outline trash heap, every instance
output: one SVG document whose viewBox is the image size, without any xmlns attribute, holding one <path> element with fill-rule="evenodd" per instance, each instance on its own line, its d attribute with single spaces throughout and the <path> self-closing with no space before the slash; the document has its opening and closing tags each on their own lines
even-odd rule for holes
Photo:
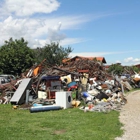
<svg viewBox="0 0 140 140">
<path fill-rule="evenodd" d="M 53 67 L 49 70 L 48 70 L 47 74 L 50 75 L 66 75 L 66 73 L 70 74 L 71 72 L 71 74 L 76 76 L 76 73 L 78 77 L 78 74 L 81 74 L 85 72 L 86 73 L 88 73 L 89 77 L 98 77 L 98 79 L 103 81 L 109 76 L 107 72 L 106 73 L 105 69 L 101 63 L 101 62 L 91 60 L 87 59 L 81 59 L 71 62 L 67 62 L 67 63 L 63 65 L 58 68 L 59 67 Z"/>
<path fill-rule="evenodd" d="M 23 73 L 21 78 L 17 80 L 14 89 L 6 89 L 0 98 L 0 103 L 3 104 L 11 103 L 14 108 L 29 109 L 31 113 L 52 110 L 64 109 L 72 107 L 77 107 L 84 111 L 92 111 L 107 112 L 111 110 L 120 110 L 122 106 L 127 103 L 124 93 L 125 90 L 130 90 L 133 88 L 137 88 L 140 80 L 137 76 L 123 77 L 117 75 L 108 74 L 104 66 L 101 62 L 96 61 L 87 59 L 80 59 L 72 62 L 68 62 L 58 67 L 55 66 L 51 67 L 47 67 L 44 61 L 38 65 L 32 67 L 27 72 Z"/>
</svg>

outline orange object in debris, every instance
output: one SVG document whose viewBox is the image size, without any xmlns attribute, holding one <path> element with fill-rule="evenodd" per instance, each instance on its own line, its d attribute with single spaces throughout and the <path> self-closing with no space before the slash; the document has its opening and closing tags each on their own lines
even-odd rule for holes
<svg viewBox="0 0 140 140">
<path fill-rule="evenodd" d="M 39 68 L 38 66 L 37 68 L 35 68 L 33 72 L 34 76 L 36 76 L 38 74 Z"/>
</svg>

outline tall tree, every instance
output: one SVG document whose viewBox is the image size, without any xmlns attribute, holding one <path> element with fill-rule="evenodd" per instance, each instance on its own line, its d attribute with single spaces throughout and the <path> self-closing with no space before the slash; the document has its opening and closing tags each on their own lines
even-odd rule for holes
<svg viewBox="0 0 140 140">
<path fill-rule="evenodd" d="M 35 60 L 39 63 L 44 59 L 46 59 L 46 64 L 47 62 L 48 66 L 60 65 L 62 64 L 62 60 L 66 58 L 68 58 L 69 55 L 72 51 L 71 47 L 63 48 L 65 47 L 59 46 L 59 43 L 55 43 L 53 42 L 50 44 L 46 44 L 43 48 L 39 48 L 35 49 L 36 57 L 37 60 Z"/>
<path fill-rule="evenodd" d="M 18 75 L 25 71 L 25 70 L 29 68 L 33 65 L 34 61 L 34 51 L 27 46 L 28 42 L 26 41 L 22 38 L 18 40 L 13 40 L 11 37 L 8 42 L 6 40 L 4 45 L 0 47 L 0 71 L 1 73 L 10 74 Z"/>
</svg>

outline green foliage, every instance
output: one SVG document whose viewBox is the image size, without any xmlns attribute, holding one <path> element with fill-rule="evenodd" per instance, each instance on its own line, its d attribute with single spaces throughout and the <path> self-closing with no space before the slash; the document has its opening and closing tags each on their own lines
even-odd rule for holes
<svg viewBox="0 0 140 140">
<path fill-rule="evenodd" d="M 133 71 L 137 72 L 137 74 L 140 70 L 138 67 L 134 66 L 132 66 Z"/>
<path fill-rule="evenodd" d="M 123 130 L 121 129 L 122 125 L 119 121 L 119 112 L 115 111 L 112 111 L 108 113 L 96 112 L 86 112 L 86 113 L 78 108 L 69 109 L 54 111 L 31 113 L 27 110 L 22 109 L 20 110 L 13 110 L 11 105 L 0 105 L 0 139 L 3 140 L 47 140 L 45 139 L 54 140 L 107 140 L 111 140 L 115 139 L 115 137 L 119 136 L 122 134 Z"/>
<path fill-rule="evenodd" d="M 95 58 L 97 57 L 93 58 L 93 61 L 97 62 L 97 58 Z"/>
<path fill-rule="evenodd" d="M 123 66 L 122 66 L 118 64 L 113 64 L 109 67 L 108 71 L 109 73 L 113 72 L 113 73 L 118 75 L 122 74 L 123 70 Z"/>
<path fill-rule="evenodd" d="M 62 64 L 62 60 L 66 58 L 68 58 L 68 56 L 72 51 L 71 47 L 65 48 L 64 48 L 57 43 L 50 43 L 52 44 L 47 44 L 42 48 L 38 48 L 35 50 L 36 62 L 40 63 L 42 60 L 46 59 L 46 63 L 50 66 L 58 65 Z"/>
<path fill-rule="evenodd" d="M 134 66 L 122 66 L 118 64 L 113 64 L 109 67 L 108 71 L 109 73 L 113 72 L 114 74 L 118 74 L 119 75 L 123 73 L 133 73 L 134 71 L 138 73 L 140 70 L 138 67 Z"/>
<path fill-rule="evenodd" d="M 34 53 L 32 49 L 31 49 L 27 46 L 28 42 L 27 42 L 22 38 L 18 40 L 14 40 L 11 38 L 10 37 L 9 41 L 5 41 L 5 43 L 4 45 L 0 47 L 0 72 L 6 74 L 11 74 L 18 75 L 22 73 L 20 72 L 24 72 L 24 71 L 32 66 L 34 62 Z"/>
</svg>

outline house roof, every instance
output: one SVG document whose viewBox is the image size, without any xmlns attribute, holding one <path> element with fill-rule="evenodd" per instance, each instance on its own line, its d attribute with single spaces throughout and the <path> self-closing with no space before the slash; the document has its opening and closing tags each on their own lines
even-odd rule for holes
<svg viewBox="0 0 140 140">
<path fill-rule="evenodd" d="M 70 60 L 70 58 L 65 58 L 67 59 L 63 59 L 62 62 L 64 63 Z"/>
<path fill-rule="evenodd" d="M 140 66 L 140 64 L 135 64 L 137 65 L 133 65 L 136 66 Z"/>
<path fill-rule="evenodd" d="M 65 60 L 62 62 L 72 61 L 76 59 L 76 58 L 85 59 L 93 60 L 96 59 L 97 61 L 101 61 L 102 63 L 106 63 L 106 61 L 104 57 L 87 57 L 79 56 L 75 56 L 75 57 Z"/>
</svg>

